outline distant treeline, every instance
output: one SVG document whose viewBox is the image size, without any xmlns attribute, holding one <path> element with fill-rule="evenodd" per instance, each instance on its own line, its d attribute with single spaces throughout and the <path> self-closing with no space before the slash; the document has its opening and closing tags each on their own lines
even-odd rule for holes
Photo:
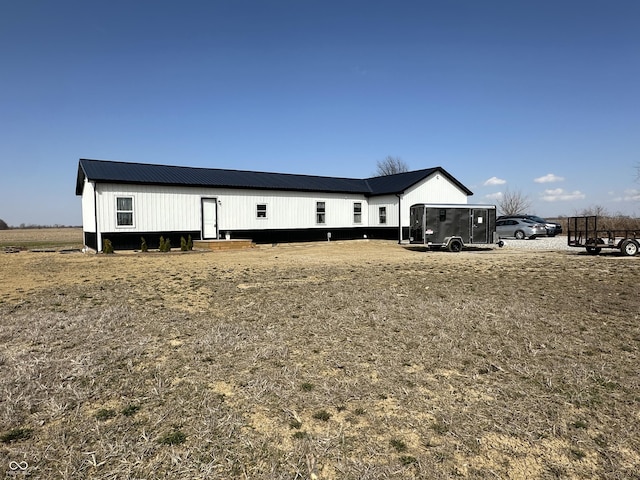
<svg viewBox="0 0 640 480">
<path fill-rule="evenodd" d="M 4 220 L 0 219 L 0 230 L 19 229 L 36 229 L 59 228 L 81 228 L 81 226 L 77 226 L 57 224 L 49 225 L 25 224 L 23 223 L 18 226 L 9 226 Z"/>
<path fill-rule="evenodd" d="M 640 231 L 640 218 L 619 213 L 611 213 L 600 207 L 593 207 L 576 213 L 574 216 L 598 216 L 597 223 L 599 230 L 621 230 Z M 549 218 L 547 219 L 561 224 L 563 227 L 563 232 L 566 233 L 568 228 L 568 218 L 564 216 L 559 216 L 561 217 Z"/>
</svg>

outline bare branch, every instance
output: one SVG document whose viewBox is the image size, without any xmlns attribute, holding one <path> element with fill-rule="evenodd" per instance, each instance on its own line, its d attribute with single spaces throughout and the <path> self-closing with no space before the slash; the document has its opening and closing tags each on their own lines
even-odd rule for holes
<svg viewBox="0 0 640 480">
<path fill-rule="evenodd" d="M 388 156 L 383 160 L 377 161 L 376 166 L 377 166 L 376 175 L 379 176 L 383 176 L 406 172 L 409 170 L 408 165 L 399 157 Z"/>
<path fill-rule="evenodd" d="M 524 195 L 521 191 L 516 191 L 512 192 L 507 189 L 497 204 L 502 215 L 513 215 L 529 213 L 528 211 L 531 209 L 531 202 L 528 196 Z"/>
</svg>

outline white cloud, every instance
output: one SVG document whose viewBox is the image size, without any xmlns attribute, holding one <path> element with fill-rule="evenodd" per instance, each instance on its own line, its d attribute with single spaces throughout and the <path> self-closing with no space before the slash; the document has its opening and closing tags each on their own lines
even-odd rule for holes
<svg viewBox="0 0 640 480">
<path fill-rule="evenodd" d="M 498 200 L 502 198 L 503 197 L 503 193 L 501 192 L 498 192 L 494 193 L 485 195 L 485 198 L 492 200 Z"/>
<path fill-rule="evenodd" d="M 483 186 L 488 186 L 501 185 L 506 183 L 506 180 L 493 176 L 484 182 Z"/>
<path fill-rule="evenodd" d="M 558 188 L 556 189 L 548 189 L 544 191 L 541 197 L 542 200 L 549 202 L 564 201 L 585 199 L 586 195 L 579 191 L 567 192 L 564 189 Z"/>
<path fill-rule="evenodd" d="M 551 173 L 548 174 L 534 179 L 535 184 L 536 183 L 551 183 L 564 181 L 564 177 L 561 177 Z"/>
<path fill-rule="evenodd" d="M 640 190 L 634 189 L 628 189 L 623 192 L 622 196 L 621 194 L 613 198 L 613 201 L 619 202 L 640 201 Z"/>
</svg>

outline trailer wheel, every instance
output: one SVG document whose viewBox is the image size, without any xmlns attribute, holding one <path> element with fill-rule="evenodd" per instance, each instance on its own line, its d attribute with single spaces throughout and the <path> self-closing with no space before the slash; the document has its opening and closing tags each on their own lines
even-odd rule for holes
<svg viewBox="0 0 640 480">
<path fill-rule="evenodd" d="M 521 230 L 517 230 L 514 235 L 515 237 L 515 239 L 522 240 L 525 238 L 525 233 Z"/>
<path fill-rule="evenodd" d="M 454 239 L 449 242 L 448 246 L 448 250 L 451 252 L 457 253 L 461 251 L 463 246 L 461 241 L 460 240 L 456 240 Z"/>
<path fill-rule="evenodd" d="M 639 245 L 634 241 L 630 239 L 627 239 L 622 242 L 620 249 L 623 255 L 628 256 L 633 256 L 637 254 L 639 250 Z"/>
<path fill-rule="evenodd" d="M 591 255 L 596 255 L 600 253 L 601 252 L 601 248 L 600 247 L 586 246 L 585 248 L 588 254 Z M 595 242 L 595 243 L 600 244 L 604 244 L 604 242 L 602 239 L 598 238 Z M 588 239 L 586 243 L 590 243 L 594 241 L 593 239 Z"/>
</svg>

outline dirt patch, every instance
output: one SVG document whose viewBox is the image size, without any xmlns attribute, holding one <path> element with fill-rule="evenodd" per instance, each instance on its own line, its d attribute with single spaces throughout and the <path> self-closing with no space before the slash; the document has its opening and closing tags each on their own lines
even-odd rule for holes
<svg viewBox="0 0 640 480">
<path fill-rule="evenodd" d="M 357 241 L 271 246 L 233 252 L 93 255 L 24 252 L 0 256 L 0 339 L 4 348 L 0 355 L 3 407 L 0 411 L 0 434 L 11 440 L 0 443 L 1 462 L 28 461 L 31 478 L 310 478 L 312 472 L 325 479 L 438 478 L 633 478 L 640 463 L 637 363 L 640 346 L 640 259 L 615 256 L 592 257 L 562 252 L 481 251 L 456 253 L 415 251 L 391 242 Z"/>
</svg>

